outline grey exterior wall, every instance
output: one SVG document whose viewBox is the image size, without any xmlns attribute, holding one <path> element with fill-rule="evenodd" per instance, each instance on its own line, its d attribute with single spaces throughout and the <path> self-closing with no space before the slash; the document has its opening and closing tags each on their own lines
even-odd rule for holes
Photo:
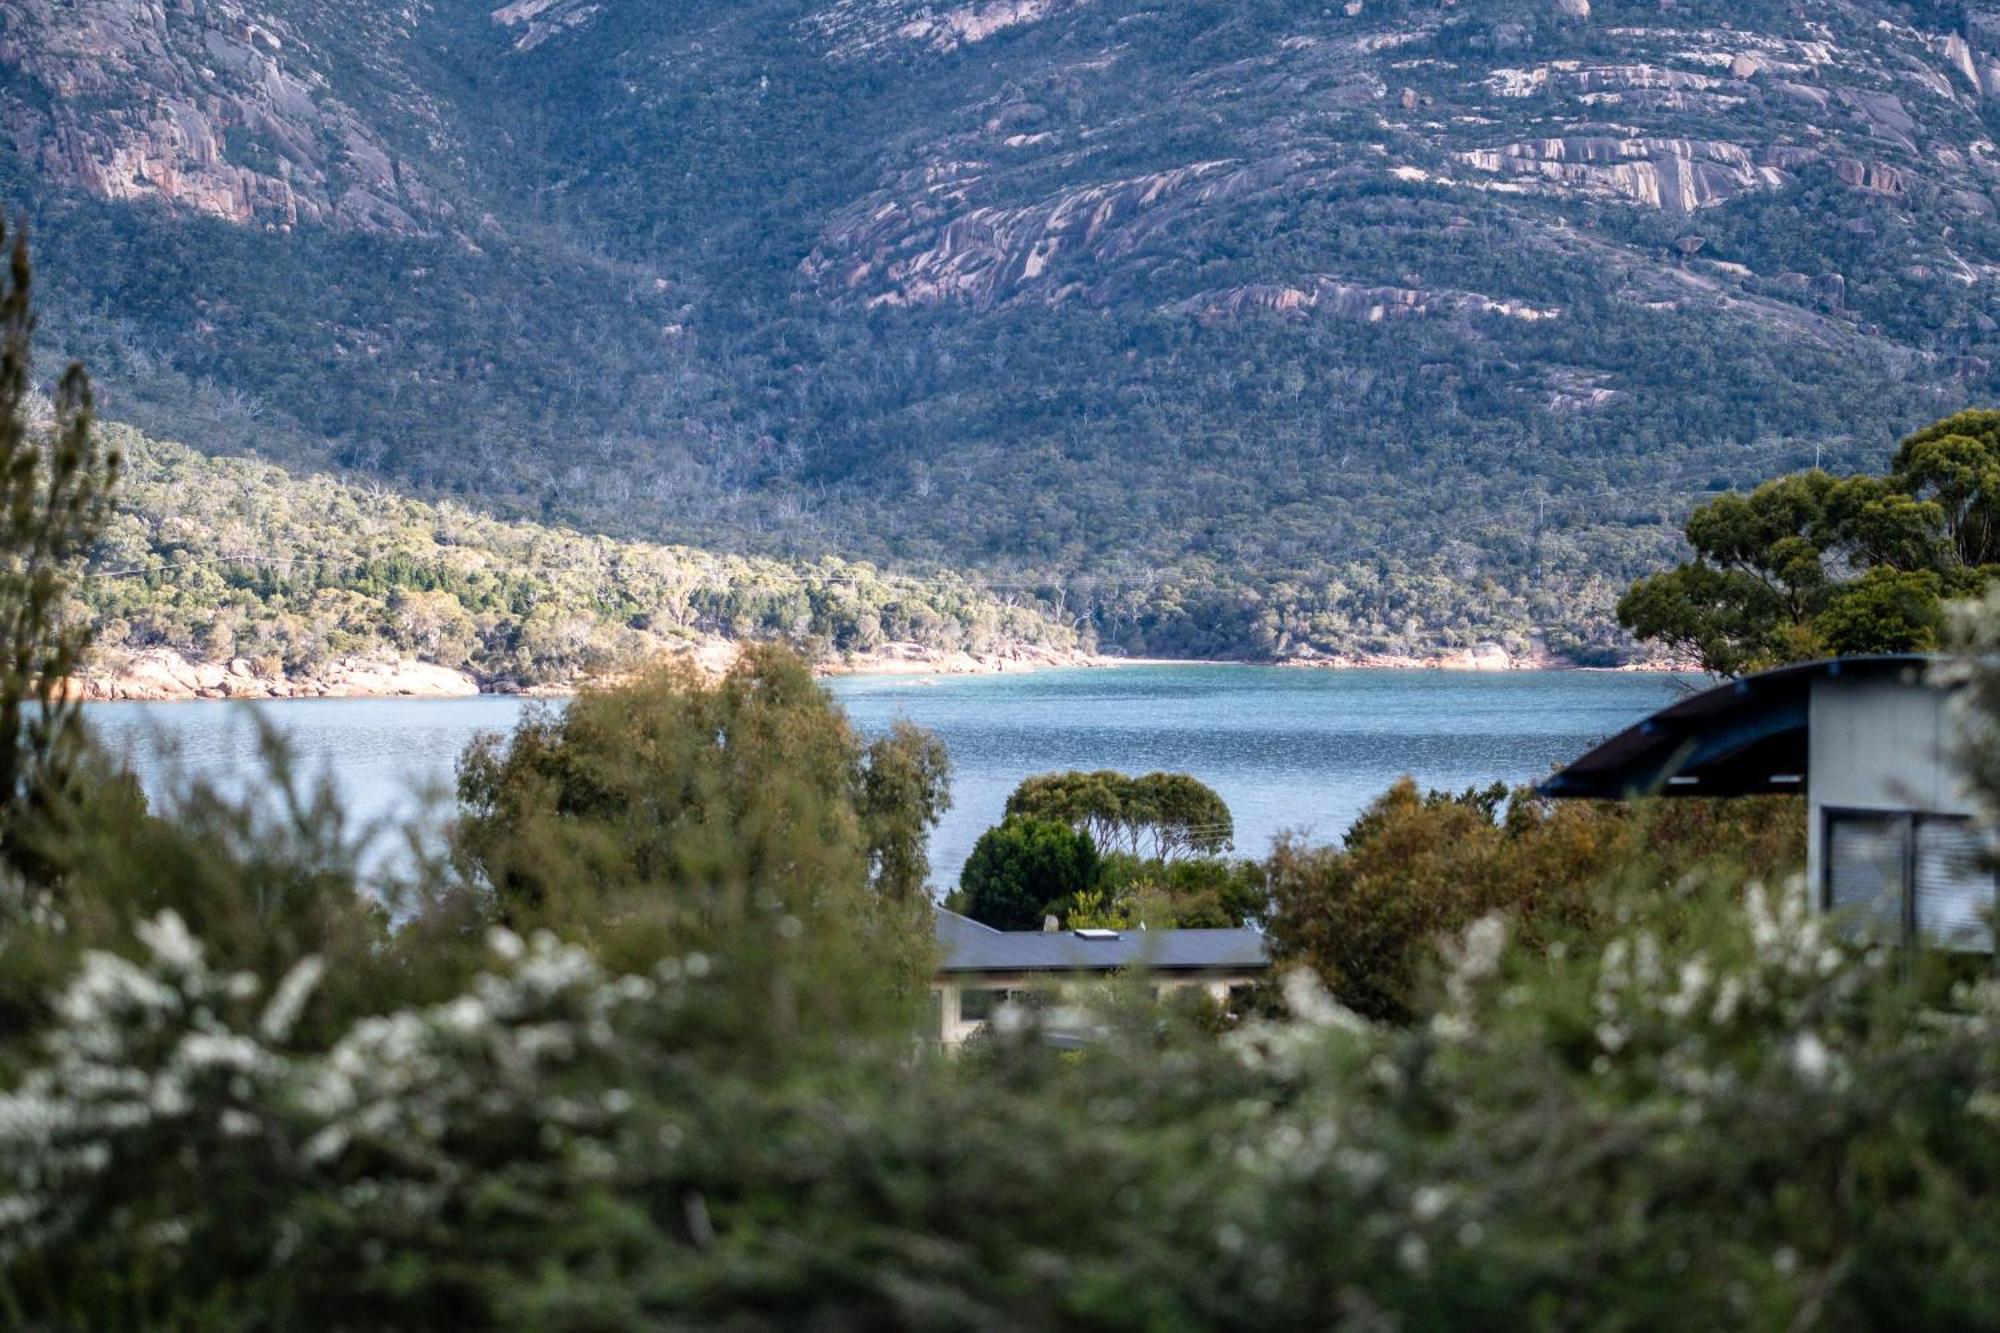
<svg viewBox="0 0 2000 1333">
<path fill-rule="evenodd" d="M 1815 904 L 1822 902 L 1824 818 L 1827 809 L 1971 815 L 1976 809 L 1949 752 L 1953 725 L 1949 693 L 1923 684 L 1884 677 L 1854 679 L 1823 676 L 1813 682 L 1809 701 L 1808 881 Z"/>
</svg>

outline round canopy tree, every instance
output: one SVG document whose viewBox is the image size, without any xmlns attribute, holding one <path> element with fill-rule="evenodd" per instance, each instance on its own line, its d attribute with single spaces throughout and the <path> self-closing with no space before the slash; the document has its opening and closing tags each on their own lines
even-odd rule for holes
<svg viewBox="0 0 2000 1333">
<path fill-rule="evenodd" d="M 1032 929 L 1040 925 L 1053 904 L 1096 887 L 1102 872 L 1097 848 L 1089 835 L 1054 820 L 1015 817 L 981 835 L 959 878 L 968 917 L 1001 930 Z"/>
<path fill-rule="evenodd" d="M 1030 818 L 1058 822 L 1091 836 L 1097 845 L 1145 859 L 1167 862 L 1183 856 L 1214 855 L 1230 848 L 1233 838 L 1233 818 L 1227 805 L 1215 791 L 1188 774 L 1155 772 L 1137 778 L 1113 771 L 1047 773 L 1023 780 L 1005 806 L 1008 818 Z"/>
</svg>

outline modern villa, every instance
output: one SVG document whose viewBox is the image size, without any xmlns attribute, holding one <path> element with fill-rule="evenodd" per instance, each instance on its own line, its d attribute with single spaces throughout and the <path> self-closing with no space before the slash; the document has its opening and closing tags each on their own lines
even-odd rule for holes
<svg viewBox="0 0 2000 1333">
<path fill-rule="evenodd" d="M 1035 1003 L 1060 994 L 1065 988 L 1129 972 L 1141 974 L 1163 995 L 1198 987 L 1220 1003 L 1228 1004 L 1232 991 L 1263 981 L 1271 966 L 1267 941 L 1261 932 L 1247 928 L 1224 929 L 1001 931 L 940 907 L 936 913 L 936 929 L 942 960 L 933 991 L 937 1023 L 936 1041 L 955 1048 L 1013 1004 Z M 1081 1032 L 1064 1032 L 1064 1018 L 1043 1025 L 1053 1039 L 1083 1039 Z"/>
<path fill-rule="evenodd" d="M 1803 793 L 1809 805 L 1807 874 L 1815 901 L 1823 910 L 1854 912 L 1890 938 L 1957 950 L 1991 952 L 1995 880 L 1989 839 L 1975 822 L 1976 805 L 1952 754 L 1955 686 L 1932 670 L 1937 660 L 1920 654 L 1839 658 L 1766 671 L 1682 700 L 1600 745 L 1540 786 L 1547 796 L 1610 799 L 1656 794 L 1668 797 Z"/>
</svg>

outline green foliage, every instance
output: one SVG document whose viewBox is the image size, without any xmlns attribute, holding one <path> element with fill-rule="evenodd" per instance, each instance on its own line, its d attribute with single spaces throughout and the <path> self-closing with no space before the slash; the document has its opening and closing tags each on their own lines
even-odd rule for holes
<svg viewBox="0 0 2000 1333">
<path fill-rule="evenodd" d="M 1991 137 L 1992 99 L 1901 90 L 1921 153 L 1853 110 L 1689 59 L 1684 30 L 1707 23 L 1721 45 L 1824 43 L 1828 88 L 1886 90 L 1915 68 L 1955 83 L 1934 42 L 1965 21 L 1948 6 L 1867 3 L 1830 13 L 1600 3 L 1615 18 L 1567 23 L 1545 5 L 1148 5 L 1126 0 L 1059 6 L 948 53 L 896 36 L 867 52 L 829 58 L 833 33 L 892 23 L 892 4 L 745 0 L 728 8 L 606 4 L 524 52 L 477 6 L 276 6 L 321 59 L 330 88 L 451 211 L 395 233 L 239 226 L 178 209 L 107 202 L 58 188 L 32 147 L 0 150 L 0 190 L 32 203 L 64 287 L 62 344 L 98 367 L 128 420 L 201 449 L 374 479 L 514 518 L 795 560 L 837 552 L 893 568 L 973 570 L 1126 651 L 1189 657 L 1428 652 L 1491 640 L 1602 663 L 1629 652 L 1610 609 L 1631 578 L 1681 559 L 1676 520 L 1707 493 L 1808 465 L 1820 443 L 1839 472 L 1877 442 L 2000 388 L 1990 275 L 2000 244 L 1976 145 Z M 1736 193 L 1692 214 L 1470 170 L 1458 155 L 1601 129 L 1609 96 L 1633 142 L 1773 147 L 1793 185 Z M 1203 317 L 1203 293 L 1302 291 L 1320 275 L 1364 286 L 1481 293 L 1562 312 L 1533 322 L 1474 312 L 1354 321 L 1322 308 Z M 1098 192 L 1207 161 L 1247 167 L 1244 186 L 1176 191 L 1127 207 L 1026 264 L 1039 209 L 1075 217 Z M 905 303 L 890 278 L 926 262 L 951 227 L 978 229 L 981 247 L 951 252 L 953 283 L 998 250 L 995 288 Z M 231 165 L 265 168 L 279 155 L 264 135 L 217 113 Z M 1489 75 L 1570 61 L 1536 97 L 1498 98 Z M 1656 69 L 1729 88 L 1603 89 L 1621 71 Z M 138 78 L 107 92 L 111 125 L 148 123 Z M 1867 163 L 1908 178 L 1894 196 L 1843 181 L 1839 169 Z M 27 106 L 70 96 L 24 68 L 12 91 Z M 201 11 L 167 10 L 166 32 L 199 50 Z M 886 211 L 893 222 L 877 247 L 841 244 Z M 1415 122 L 1399 106 L 1402 86 L 1432 102 Z M 1684 262 L 1674 244 L 1697 227 L 1704 247 Z M 976 160 L 978 182 L 931 192 Z"/>
<path fill-rule="evenodd" d="M 0 921 L 10 960 L 43 949 L 50 996 L 0 1043 L 0 1304 L 13 1328 L 642 1329 L 661 1327 L 1304 1328 L 1340 1321 L 1408 1327 L 1983 1327 L 2000 1318 L 2000 1233 L 1989 1201 L 2000 1186 L 2000 984 L 1985 976 L 1943 993 L 1883 952 L 1857 949 L 1809 906 L 1802 885 L 1753 878 L 1797 858 L 1797 803 L 1672 801 L 1649 807 L 1544 805 L 1501 789 L 1425 797 L 1399 786 L 1313 867 L 1293 848 L 1272 860 L 1280 923 L 1387 913 L 1414 965 L 1375 932 L 1370 973 L 1290 971 L 1282 1011 L 1237 1025 L 1150 1002 L 1141 983 L 1104 997 L 1093 1047 L 1059 1053 L 1029 1025 L 955 1061 L 911 1052 L 908 1006 L 882 1003 L 897 977 L 894 903 L 870 885 L 862 758 L 797 662 L 762 653 L 721 686 L 668 674 L 582 698 L 574 732 L 534 725 L 468 759 L 512 804 L 467 813 L 490 847 L 593 890 L 513 900 L 445 882 L 391 923 L 365 905 L 334 807 L 277 780 L 262 806 L 231 810 L 188 792 L 161 817 L 71 821 L 63 916 L 9 910 Z M 831 903 L 795 949 L 757 920 L 809 876 Z M 670 939 L 642 907 L 654 897 L 713 907 L 740 880 L 742 916 L 713 932 L 681 911 Z M 678 884 L 680 837 L 741 864 Z M 1340 1001 L 1393 998 L 1408 1022 L 1373 1021 Z M 526 935 L 492 925 L 496 908 L 543 922 Z"/>
<path fill-rule="evenodd" d="M 341 656 L 387 653 L 465 670 L 492 684 L 566 683 L 715 640 L 788 639 L 829 662 L 903 641 L 936 652 L 987 652 L 1019 644 L 1072 649 L 1076 635 L 1028 608 L 1006 605 L 956 576 L 914 577 L 832 558 L 801 564 L 596 537 L 534 523 L 504 523 L 451 501 L 425 503 L 322 475 L 295 477 L 270 464 L 209 457 L 119 427 L 104 428 L 128 461 L 118 506 L 75 593 L 100 627 L 98 659 L 111 660 L 124 651 L 168 646 L 200 662 L 235 658 L 309 674 Z"/>
<path fill-rule="evenodd" d="M 944 755 L 933 737 L 906 727 L 865 748 L 800 657 L 769 647 L 751 649 L 719 683 L 682 664 L 662 665 L 625 684 L 584 692 L 561 711 L 531 713 L 510 736 L 484 736 L 461 760 L 458 787 L 465 814 L 454 830 L 454 847 L 472 882 L 493 892 L 499 919 L 520 930 L 557 925 L 581 934 L 606 957 L 630 964 L 668 953 L 728 951 L 741 968 L 752 958 L 774 978 L 763 1021 L 802 1024 L 809 1010 L 825 1021 L 824 998 L 784 990 L 792 954 L 809 953 L 830 976 L 850 967 L 899 1000 L 913 994 L 926 976 L 927 949 L 903 947 L 925 924 L 923 840 L 946 804 Z"/>
<path fill-rule="evenodd" d="M 1650 901 L 1625 898 L 1619 924 L 1563 955 L 1516 947 L 1499 917 L 1481 918 L 1448 942 L 1436 1006 L 1410 1026 L 1367 1023 L 1297 974 L 1283 1015 L 1217 1038 L 1133 1002 L 1105 1009 L 1106 1040 L 1079 1054 L 1000 1036 L 960 1063 L 911 1057 L 906 1044 L 856 1029 L 838 1047 L 768 1063 L 719 1060 L 728 1043 L 707 1026 L 735 958 L 669 954 L 623 975 L 551 936 L 495 935 L 474 979 L 440 1003 L 385 1001 L 379 1015 L 303 1037 L 328 976 L 308 960 L 267 986 L 238 980 L 171 914 L 145 922 L 127 954 L 92 953 L 68 984 L 33 1065 L 0 1095 L 0 1293 L 14 1326 L 633 1329 L 665 1327 L 1305 1328 L 1348 1317 L 1415 1327 L 1527 1325 L 1797 1327 L 1986 1326 L 1996 1283 L 2000 990 L 1989 978 L 1960 990 L 1943 1016 L 1880 955 L 1851 952 L 1797 894 L 1688 882 Z"/>
<path fill-rule="evenodd" d="M 1230 847 L 1233 839 L 1233 816 L 1219 795 L 1191 775 L 1160 772 L 1134 777 L 1109 770 L 1044 774 L 1024 779 L 1008 797 L 1005 816 L 1057 821 L 1089 835 L 1099 847 L 1119 849 L 1131 857 L 1170 862 L 1189 855 L 1213 855 Z"/>
<path fill-rule="evenodd" d="M 1747 496 L 1725 495 L 1694 510 L 1685 529 L 1696 558 L 1669 572 L 1640 579 L 1618 604 L 1619 621 L 1641 639 L 1658 640 L 1717 674 L 1732 675 L 1818 655 L 1923 651 L 1939 647 L 1944 622 L 1943 599 L 1977 592 L 2000 563 L 2000 411 L 1965 411 L 1905 439 L 1887 476 L 1837 479 L 1817 470 L 1767 482 Z"/>
<path fill-rule="evenodd" d="M 928 834 L 949 808 L 949 754 L 939 737 L 899 719 L 886 735 L 869 744 L 862 773 L 862 790 L 857 805 L 870 855 L 873 880 L 880 892 L 897 899 L 918 900 L 927 897 L 929 879 Z"/>
<path fill-rule="evenodd" d="M 1096 889 L 1103 868 L 1092 836 L 1053 820 L 1014 816 L 981 835 L 960 874 L 959 885 L 965 915 L 1000 930 L 1037 929 L 1060 902 Z"/>
<path fill-rule="evenodd" d="M 1693 872 L 1719 870 L 1759 877 L 1778 877 L 1803 864 L 1804 803 L 1783 797 L 1740 801 L 1664 800 L 1641 806 L 1541 800 L 1526 788 L 1423 794 L 1406 778 L 1364 811 L 1339 848 L 1282 843 L 1269 860 L 1270 936 L 1279 961 L 1311 967 L 1340 1002 L 1368 1017 L 1404 1022 L 1426 1009 L 1440 944 L 1489 914 L 1506 913 L 1523 945 L 1538 946 L 1605 925 L 1614 885 L 1656 894 Z"/>
<path fill-rule="evenodd" d="M 1261 923 L 1268 913 L 1268 890 L 1264 865 L 1254 860 L 1222 857 L 1188 857 L 1171 860 L 1145 859 L 1118 852 L 1105 855 L 1102 887 L 1089 894 L 1080 894 L 1060 911 L 1067 926 L 1182 928 L 1221 928 Z"/>
<path fill-rule="evenodd" d="M 581 698 L 467 754 L 454 863 L 418 863 L 408 885 L 365 884 L 357 842 L 331 798 L 293 783 L 274 751 L 269 783 L 235 805 L 184 781 L 156 813 L 86 751 L 41 807 L 0 789 L 10 819 L 32 811 L 46 882 L 0 881 L 0 1309 L 27 1333 L 87 1329 L 1035 1329 L 1988 1327 L 2000 1322 L 2000 983 L 1983 974 L 1942 990 L 1926 964 L 1848 942 L 1778 870 L 1798 856 L 1796 802 L 1550 805 L 1498 788 L 1445 796 L 1395 788 L 1333 849 L 1282 848 L 1269 865 L 1286 1008 L 1218 1036 L 1216 1015 L 1150 1004 L 1142 981 L 1104 999 L 1092 1048 L 1055 1052 L 1030 1024 L 958 1062 L 911 1049 L 912 996 L 929 966 L 917 839 L 942 805 L 943 755 L 909 731 L 865 750 L 795 656 L 761 648 L 718 684 L 674 666 Z M 1995 798 L 1996 607 L 1962 610 L 1977 790 Z M 1087 833 L 1015 817 L 981 843 L 1075 870 L 1100 871 Z M 1221 886 L 1239 878 L 1205 857 L 1112 870 Z M 62 552 L 29 546 L 21 572 L 31 585 Z M 59 651 L 63 625 L 41 621 L 30 655 Z"/>
<path fill-rule="evenodd" d="M 1941 645 L 1944 623 L 1943 579 L 1933 570 L 1905 571 L 1879 566 L 1867 570 L 1832 593 L 1814 623 L 1814 633 L 1833 656 L 1935 649 Z"/>
<path fill-rule="evenodd" d="M 2000 564 L 2000 410 L 1969 410 L 1920 430 L 1905 440 L 1898 450 L 1891 475 L 1917 499 L 1937 506 L 1942 515 L 1945 538 L 1958 565 L 1974 568 Z"/>
<path fill-rule="evenodd" d="M 101 451 L 94 436 L 90 382 L 80 365 L 71 365 L 60 380 L 49 423 L 32 420 L 33 279 L 25 230 L 17 230 L 10 247 L 0 219 L 0 252 L 8 253 L 8 270 L 0 287 L 0 859 L 14 872 L 45 880 L 51 869 L 32 846 L 37 831 L 29 825 L 61 801 L 80 758 L 79 703 L 66 687 L 90 640 L 90 627 L 68 616 L 66 600 L 77 563 L 103 530 L 119 468 L 118 453 Z"/>
</svg>

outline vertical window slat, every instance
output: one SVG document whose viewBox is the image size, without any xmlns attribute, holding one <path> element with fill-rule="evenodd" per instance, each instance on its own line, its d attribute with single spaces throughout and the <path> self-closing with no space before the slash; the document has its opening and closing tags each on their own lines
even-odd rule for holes
<svg viewBox="0 0 2000 1333">
<path fill-rule="evenodd" d="M 1826 828 L 1827 904 L 1829 911 L 1849 913 L 1889 939 L 1901 939 L 1906 871 L 1909 858 L 1909 821 L 1902 816 L 1838 814 L 1829 816 Z"/>
<path fill-rule="evenodd" d="M 1989 952 L 1994 948 L 1990 916 L 1994 903 L 1994 875 L 1985 862 L 1986 844 L 1970 820 L 1927 818 L 1916 824 L 1913 895 L 1915 928 L 1922 942 L 1959 950 Z"/>
</svg>

